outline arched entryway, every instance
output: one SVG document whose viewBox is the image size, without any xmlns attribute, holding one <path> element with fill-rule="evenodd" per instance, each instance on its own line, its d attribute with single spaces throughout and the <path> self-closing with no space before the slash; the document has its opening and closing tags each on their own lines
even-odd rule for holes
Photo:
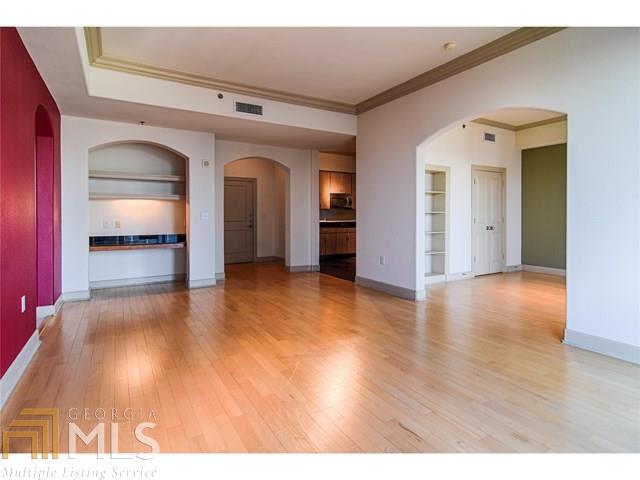
<svg viewBox="0 0 640 480">
<path fill-rule="evenodd" d="M 39 106 L 35 113 L 35 157 L 36 179 L 36 211 L 37 301 L 37 307 L 50 307 L 55 303 L 54 292 L 54 183 L 55 179 L 54 166 L 55 149 L 53 127 L 49 116 L 44 106 Z M 38 314 L 38 324 L 45 315 Z M 53 313 L 47 310 L 47 314 Z"/>
<path fill-rule="evenodd" d="M 430 285 L 497 273 L 505 273 L 523 270 L 561 277 L 566 276 L 566 169 L 567 116 L 561 112 L 531 108 L 505 108 L 468 117 L 452 124 L 427 139 L 416 148 L 417 168 L 417 275 L 425 289 Z M 562 339 L 562 328 L 557 328 L 557 337 Z M 564 309 L 558 315 L 564 324 Z"/>
<path fill-rule="evenodd" d="M 290 264 L 289 168 L 270 158 L 257 156 L 236 159 L 224 164 L 224 264 L 259 262 L 276 262 L 286 265 Z"/>
</svg>

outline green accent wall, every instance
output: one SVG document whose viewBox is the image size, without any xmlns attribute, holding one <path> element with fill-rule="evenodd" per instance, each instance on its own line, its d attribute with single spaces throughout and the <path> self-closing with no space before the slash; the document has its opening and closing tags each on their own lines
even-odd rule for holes
<svg viewBox="0 0 640 480">
<path fill-rule="evenodd" d="M 524 150 L 522 152 L 522 264 L 565 269 L 566 266 L 566 144 L 555 145 Z"/>
</svg>

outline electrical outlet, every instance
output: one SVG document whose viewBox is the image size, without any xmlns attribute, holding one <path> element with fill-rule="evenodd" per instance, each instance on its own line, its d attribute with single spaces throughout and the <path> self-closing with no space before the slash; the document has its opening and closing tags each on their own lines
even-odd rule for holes
<svg viewBox="0 0 640 480">
<path fill-rule="evenodd" d="M 102 222 L 102 226 L 104 229 L 108 229 L 110 226 L 110 222 L 108 221 L 104 221 Z"/>
<path fill-rule="evenodd" d="M 24 313 L 26 310 L 26 295 L 23 295 L 21 298 L 21 313 Z"/>
<path fill-rule="evenodd" d="M 386 258 L 385 256 L 381 256 L 380 255 L 379 260 L 380 265 L 385 265 L 386 263 Z"/>
<path fill-rule="evenodd" d="M 120 220 L 116 220 L 115 223 L 115 228 L 117 229 L 121 228 L 121 224 Z"/>
</svg>

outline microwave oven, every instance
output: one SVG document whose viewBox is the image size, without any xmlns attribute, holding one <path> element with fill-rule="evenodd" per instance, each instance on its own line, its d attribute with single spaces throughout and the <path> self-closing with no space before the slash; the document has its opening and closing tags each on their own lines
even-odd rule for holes
<svg viewBox="0 0 640 480">
<path fill-rule="evenodd" d="M 353 209 L 352 197 L 350 194 L 332 193 L 330 196 L 330 208 Z"/>
</svg>

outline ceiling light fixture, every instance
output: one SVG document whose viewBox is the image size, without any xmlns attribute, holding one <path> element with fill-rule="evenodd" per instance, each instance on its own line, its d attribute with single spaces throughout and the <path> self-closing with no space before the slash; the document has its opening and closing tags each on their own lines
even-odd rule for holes
<svg viewBox="0 0 640 480">
<path fill-rule="evenodd" d="M 444 50 L 448 51 L 456 48 L 457 44 L 455 41 L 448 41 L 450 42 L 446 42 L 443 46 Z"/>
</svg>

